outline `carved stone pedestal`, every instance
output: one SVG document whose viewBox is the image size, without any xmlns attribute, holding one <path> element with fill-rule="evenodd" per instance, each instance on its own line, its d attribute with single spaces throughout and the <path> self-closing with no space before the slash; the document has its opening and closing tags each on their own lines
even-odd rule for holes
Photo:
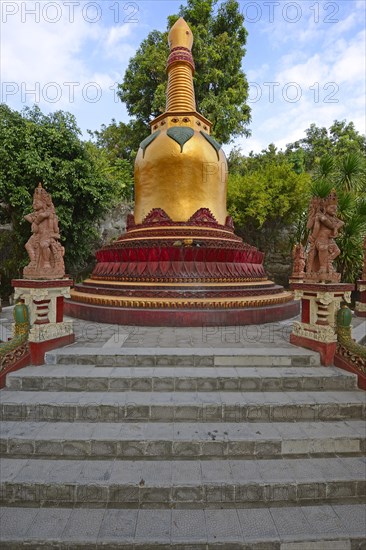
<svg viewBox="0 0 366 550">
<path fill-rule="evenodd" d="M 73 280 L 67 279 L 43 280 L 17 279 L 12 281 L 15 293 L 15 299 L 22 299 L 29 309 L 30 321 L 29 344 L 31 355 L 31 361 L 33 365 L 39 365 L 44 363 L 44 356 L 46 351 L 73 343 L 75 340 L 72 321 L 64 321 L 64 298 L 70 297 L 70 288 Z"/>
<path fill-rule="evenodd" d="M 295 299 L 301 300 L 302 306 L 301 321 L 294 323 L 293 330 L 290 336 L 290 342 L 295 345 L 307 348 L 316 351 L 320 353 L 321 363 L 326 366 L 332 365 L 336 348 L 337 337 L 336 330 L 336 314 L 343 300 L 349 302 L 351 291 L 355 289 L 353 284 L 331 283 L 292 282 L 290 287 L 295 293 Z"/>
<path fill-rule="evenodd" d="M 355 314 L 360 317 L 366 317 L 366 280 L 358 280 L 357 283 L 357 289 L 360 293 L 360 301 L 355 303 Z"/>
</svg>

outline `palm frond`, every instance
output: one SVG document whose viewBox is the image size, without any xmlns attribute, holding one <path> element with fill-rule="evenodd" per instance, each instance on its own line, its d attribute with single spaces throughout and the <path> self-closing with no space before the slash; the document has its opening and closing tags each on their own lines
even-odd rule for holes
<svg viewBox="0 0 366 550">
<path fill-rule="evenodd" d="M 331 175 L 335 174 L 336 167 L 334 159 L 331 155 L 324 155 L 320 158 L 318 166 L 314 175 L 314 179 L 329 179 Z"/>
<path fill-rule="evenodd" d="M 319 179 L 315 179 L 311 182 L 310 187 L 310 191 L 312 195 L 317 197 L 324 198 L 329 195 L 329 194 L 332 190 L 334 186 L 333 183 L 321 178 Z"/>
<path fill-rule="evenodd" d="M 356 153 L 350 153 L 341 159 L 339 166 L 339 172 L 337 180 L 337 183 L 339 187 L 347 191 L 357 192 L 361 190 L 365 173 L 365 161 L 363 157 Z"/>
<path fill-rule="evenodd" d="M 359 215 L 365 219 L 365 225 L 366 223 L 366 197 L 359 197 L 356 201 L 355 207 L 356 211 Z"/>
<path fill-rule="evenodd" d="M 337 191 L 338 201 L 338 210 L 339 214 L 342 219 L 346 219 L 350 217 L 354 211 L 355 205 L 355 198 L 353 194 L 349 192 L 341 191 Z"/>
</svg>

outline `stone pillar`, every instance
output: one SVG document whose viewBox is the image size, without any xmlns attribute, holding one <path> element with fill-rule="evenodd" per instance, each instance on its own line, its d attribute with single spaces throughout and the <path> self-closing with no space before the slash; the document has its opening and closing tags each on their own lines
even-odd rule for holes
<svg viewBox="0 0 366 550">
<path fill-rule="evenodd" d="M 360 317 L 366 317 L 366 280 L 358 280 L 357 283 L 357 289 L 360 293 L 360 301 L 355 303 L 355 314 Z"/>
<path fill-rule="evenodd" d="M 45 352 L 55 348 L 70 344 L 75 341 L 75 336 L 73 332 L 73 321 L 64 321 L 63 311 L 64 299 L 70 297 L 70 288 L 73 282 L 67 278 L 62 279 L 48 280 L 15 279 L 12 283 L 14 290 L 15 299 L 20 299 L 28 306 L 30 319 L 29 345 L 31 354 L 31 360 L 33 365 L 39 365 L 44 363 L 44 358 Z"/>
<path fill-rule="evenodd" d="M 328 366 L 333 364 L 334 355 L 336 350 L 337 337 L 336 326 L 336 315 L 342 301 L 350 301 L 351 291 L 355 289 L 353 284 L 333 283 L 291 282 L 290 287 L 295 293 L 295 299 L 301 300 L 302 306 L 301 321 L 294 323 L 292 332 L 290 336 L 290 343 L 300 346 L 319 352 L 322 364 Z"/>
<path fill-rule="evenodd" d="M 357 281 L 357 289 L 360 293 L 360 301 L 355 303 L 355 315 L 362 317 L 366 317 L 366 238 L 365 236 L 363 247 L 364 252 L 363 263 L 363 270 L 362 274 L 361 279 Z"/>
</svg>

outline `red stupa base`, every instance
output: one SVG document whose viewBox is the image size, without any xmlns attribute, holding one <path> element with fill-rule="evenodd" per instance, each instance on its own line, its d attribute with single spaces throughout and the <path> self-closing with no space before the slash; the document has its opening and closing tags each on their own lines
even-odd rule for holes
<svg viewBox="0 0 366 550">
<path fill-rule="evenodd" d="M 163 309 L 137 309 L 97 306 L 69 301 L 65 301 L 65 315 L 96 322 L 125 325 L 148 326 L 180 326 L 184 327 L 219 326 L 227 326 L 270 323 L 295 317 L 299 314 L 299 302 L 292 301 L 276 306 L 249 308 L 227 309 L 186 310 L 182 309 L 173 310 Z"/>
<path fill-rule="evenodd" d="M 140 225 L 135 225 L 133 216 L 129 216 L 127 232 L 114 243 L 99 250 L 96 255 L 98 262 L 90 278 L 75 287 L 71 292 L 71 300 L 65 301 L 65 313 L 83 319 L 109 323 L 158 326 L 201 326 L 205 324 L 218 324 L 225 325 L 269 323 L 296 316 L 299 312 L 299 304 L 293 301 L 293 294 L 268 280 L 263 265 L 264 254 L 244 242 L 234 234 L 232 220 L 228 217 L 225 225 L 219 225 L 209 210 L 204 208 L 199 210 L 186 222 L 173 222 L 162 209 L 154 209 Z"/>
</svg>

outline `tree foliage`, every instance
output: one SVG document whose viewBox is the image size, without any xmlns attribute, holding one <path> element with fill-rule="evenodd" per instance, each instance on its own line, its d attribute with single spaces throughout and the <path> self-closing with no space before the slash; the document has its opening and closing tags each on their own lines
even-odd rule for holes
<svg viewBox="0 0 366 550">
<path fill-rule="evenodd" d="M 291 250 L 295 240 L 293 228 L 297 219 L 305 209 L 308 199 L 310 176 L 305 173 L 297 174 L 289 160 L 285 158 L 281 152 L 277 152 L 274 146 L 270 146 L 262 155 L 246 157 L 246 163 L 232 156 L 231 161 L 237 160 L 239 164 L 239 171 L 229 174 L 228 189 L 228 210 L 233 217 L 236 229 L 236 233 L 243 237 L 244 241 L 257 247 L 265 253 L 265 267 L 270 277 L 275 279 L 278 284 L 287 285 L 290 271 Z"/>
<path fill-rule="evenodd" d="M 113 118 L 111 124 L 107 126 L 103 124 L 99 131 L 89 131 L 95 145 L 99 152 L 100 156 L 104 157 L 105 161 L 108 165 L 108 170 L 113 174 L 120 178 L 124 183 L 124 194 L 126 199 L 130 200 L 134 197 L 133 180 L 133 164 L 139 145 L 139 141 L 131 123 L 127 123 L 121 122 L 117 123 Z M 138 124 L 143 125 L 140 121 Z"/>
<path fill-rule="evenodd" d="M 322 127 L 317 127 L 315 123 L 311 124 L 309 128 L 305 131 L 306 137 L 288 145 L 285 151 L 289 154 L 302 150 L 304 155 L 305 169 L 311 172 L 315 171 L 323 156 L 331 155 L 335 158 L 345 157 L 347 155 L 353 154 L 364 155 L 366 150 L 366 138 L 355 129 L 353 121 L 348 123 L 345 120 L 341 121 L 335 120 L 329 129 Z"/>
<path fill-rule="evenodd" d="M 288 161 L 275 159 L 264 163 L 262 167 L 256 169 L 244 175 L 237 174 L 229 175 L 228 194 L 228 208 L 236 224 L 245 228 L 249 224 L 258 229 L 265 224 L 274 224 L 289 225 L 295 221 L 304 208 L 308 197 L 310 178 L 307 174 L 297 174 Z"/>
<path fill-rule="evenodd" d="M 12 110 L 5 105 L 0 105 L 0 224 L 8 224 L 12 231 L 2 232 L 0 252 L 2 256 L 1 266 L 3 281 L 20 274 L 22 268 L 28 261 L 24 246 L 30 235 L 30 225 L 24 221 L 24 215 L 32 210 L 32 197 L 35 188 L 40 181 L 51 194 L 58 214 L 63 243 L 66 248 L 65 262 L 69 273 L 74 274 L 85 267 L 93 243 L 97 237 L 96 223 L 111 205 L 123 195 L 125 184 L 123 170 L 117 174 L 111 167 L 105 153 L 99 151 L 94 144 L 82 142 L 75 119 L 71 114 L 60 111 L 45 116 L 38 107 L 26 108 L 20 113 Z M 11 258 L 4 255 L 9 246 L 9 237 L 12 243 Z"/>
<path fill-rule="evenodd" d="M 126 104 L 129 115 L 133 117 L 130 126 L 140 142 L 149 132 L 148 122 L 165 110 L 167 77 L 166 72 L 166 63 L 169 53 L 167 39 L 169 30 L 179 16 L 183 16 L 190 26 L 194 36 L 193 54 L 196 67 L 194 79 L 197 107 L 199 111 L 213 122 L 215 138 L 224 143 L 229 143 L 235 136 L 248 135 L 247 126 L 250 120 L 250 109 L 246 103 L 248 96 L 248 83 L 245 75 L 241 68 L 241 64 L 245 51 L 247 32 L 244 26 L 244 18 L 240 11 L 238 2 L 234 0 L 226 0 L 220 5 L 215 15 L 214 10 L 217 0 L 188 0 L 187 6 L 181 6 L 179 14 L 168 17 L 168 29 L 164 32 L 155 30 L 142 42 L 135 55 L 130 61 L 123 80 L 119 87 L 119 96 Z"/>
</svg>

